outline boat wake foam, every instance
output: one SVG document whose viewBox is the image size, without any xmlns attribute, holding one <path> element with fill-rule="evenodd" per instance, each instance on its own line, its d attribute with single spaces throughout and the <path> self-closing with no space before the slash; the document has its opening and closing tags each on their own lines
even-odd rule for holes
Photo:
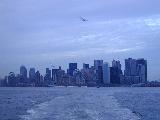
<svg viewBox="0 0 160 120">
<path fill-rule="evenodd" d="M 96 90 L 90 90 L 84 89 L 86 90 L 75 91 L 77 92 L 72 91 L 72 94 L 65 96 L 59 96 L 52 100 L 40 104 L 27 111 L 28 115 L 25 115 L 21 116 L 22 119 L 27 120 L 139 120 L 140 118 L 130 110 L 129 109 L 120 107 L 119 103 L 118 103 L 117 99 L 115 99 L 112 92 L 108 92 L 98 89 L 98 91 Z"/>
</svg>

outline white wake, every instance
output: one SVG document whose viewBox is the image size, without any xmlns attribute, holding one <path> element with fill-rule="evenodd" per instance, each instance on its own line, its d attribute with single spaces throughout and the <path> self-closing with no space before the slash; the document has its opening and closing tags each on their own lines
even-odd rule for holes
<svg viewBox="0 0 160 120">
<path fill-rule="evenodd" d="M 108 89 L 104 88 L 96 89 L 98 88 L 60 88 L 65 90 L 63 91 L 70 94 L 69 95 L 63 96 L 56 97 L 56 98 L 50 101 L 43 103 L 40 104 L 27 111 L 30 114 L 26 115 L 24 115 L 21 117 L 25 120 L 136 120 L 141 119 L 133 113 L 129 109 L 120 107 L 117 100 L 114 98 L 113 94 L 114 92 Z"/>
</svg>

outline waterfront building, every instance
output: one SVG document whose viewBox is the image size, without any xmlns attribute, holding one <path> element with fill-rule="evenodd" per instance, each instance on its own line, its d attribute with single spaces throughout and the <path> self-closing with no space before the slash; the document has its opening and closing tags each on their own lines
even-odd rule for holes
<svg viewBox="0 0 160 120">
<path fill-rule="evenodd" d="M 103 60 L 94 60 L 94 67 L 96 71 L 97 83 L 98 85 L 103 84 Z"/>
<path fill-rule="evenodd" d="M 82 76 L 82 72 L 77 69 L 77 70 L 74 71 L 73 76 L 76 82 L 76 85 L 79 86 L 85 85 L 85 80 L 83 74 Z"/>
<path fill-rule="evenodd" d="M 8 83 L 7 81 L 8 85 L 8 86 L 13 87 L 15 87 L 17 82 L 16 79 L 15 73 L 14 72 L 10 72 L 8 76 Z"/>
<path fill-rule="evenodd" d="M 115 84 L 120 84 L 121 78 L 121 77 L 123 74 L 121 69 L 121 65 L 120 61 L 113 60 L 112 63 L 112 67 L 110 67 L 110 83 Z"/>
<path fill-rule="evenodd" d="M 5 76 L 4 78 L 0 80 L 1 82 L 1 86 L 0 84 L 1 87 L 5 87 L 9 84 L 7 83 L 8 81 L 8 76 Z"/>
<path fill-rule="evenodd" d="M 62 77 L 61 80 L 61 85 L 67 86 L 70 85 L 70 81 L 69 77 L 71 77 L 69 75 L 65 73 Z"/>
<path fill-rule="evenodd" d="M 136 59 L 128 58 L 129 59 L 125 59 L 125 76 L 136 76 L 137 74 L 137 63 Z"/>
<path fill-rule="evenodd" d="M 43 87 L 44 84 L 44 79 L 43 75 L 40 75 L 40 82 Z"/>
<path fill-rule="evenodd" d="M 146 83 L 147 81 L 147 61 L 142 58 L 140 59 L 135 60 L 137 59 L 135 59 L 129 58 L 125 60 L 125 79 L 126 83 L 131 84 Z"/>
<path fill-rule="evenodd" d="M 48 68 L 46 68 L 46 74 L 48 78 L 48 80 L 51 80 L 51 70 Z"/>
<path fill-rule="evenodd" d="M 21 81 L 24 83 L 25 83 L 29 82 L 27 80 L 27 71 L 26 67 L 22 65 L 20 68 Z"/>
<path fill-rule="evenodd" d="M 108 63 L 106 61 L 103 65 L 103 83 L 105 84 L 109 84 L 110 82 L 110 68 Z"/>
<path fill-rule="evenodd" d="M 83 63 L 83 69 L 89 69 L 89 64 L 87 64 Z"/>
<path fill-rule="evenodd" d="M 40 86 L 41 78 L 40 72 L 38 70 L 35 74 L 36 78 L 35 86 Z"/>
<path fill-rule="evenodd" d="M 137 59 L 137 73 L 141 78 L 141 82 L 143 83 L 147 82 L 147 60 L 143 59 L 145 58 L 139 58 L 141 59 Z"/>
<path fill-rule="evenodd" d="M 63 80 L 63 76 L 65 75 L 65 71 L 61 69 L 60 68 L 57 72 L 57 76 L 56 77 L 57 79 L 56 84 L 60 85 L 64 85 L 65 82 Z"/>
<path fill-rule="evenodd" d="M 99 66 L 103 66 L 103 60 L 94 60 L 94 67 L 97 71 L 98 69 Z"/>
<path fill-rule="evenodd" d="M 30 68 L 29 73 L 29 79 L 31 83 L 35 83 L 35 76 L 36 78 L 35 72 L 35 68 Z"/>
<path fill-rule="evenodd" d="M 77 69 L 77 63 L 69 63 L 68 75 L 69 74 L 71 76 L 73 76 L 73 72 Z"/>
<path fill-rule="evenodd" d="M 95 86 L 97 81 L 96 75 L 96 71 L 95 71 L 94 67 L 92 67 L 88 69 L 82 69 L 81 71 L 83 78 L 84 78 L 87 85 L 88 86 Z"/>
<path fill-rule="evenodd" d="M 125 76 L 125 79 L 124 84 L 132 85 L 133 84 L 137 84 L 141 83 L 140 80 L 140 76 Z"/>
<path fill-rule="evenodd" d="M 116 68 L 114 67 L 116 67 L 121 70 L 121 64 L 119 60 L 118 61 L 114 60 L 112 62 L 112 67 Z"/>
<path fill-rule="evenodd" d="M 57 81 L 57 78 L 58 74 L 57 76 L 59 69 L 52 69 L 52 80 L 56 85 Z"/>
<path fill-rule="evenodd" d="M 48 68 L 46 68 L 46 73 L 44 79 L 44 80 L 46 84 L 50 84 L 51 82 L 51 70 Z"/>
<path fill-rule="evenodd" d="M 110 83 L 115 84 L 120 84 L 120 72 L 118 68 L 114 67 L 110 67 Z"/>
</svg>

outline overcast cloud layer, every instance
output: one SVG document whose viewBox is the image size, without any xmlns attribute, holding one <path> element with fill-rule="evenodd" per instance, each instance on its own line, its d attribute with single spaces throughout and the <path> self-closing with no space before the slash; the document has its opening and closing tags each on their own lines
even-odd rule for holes
<svg viewBox="0 0 160 120">
<path fill-rule="evenodd" d="M 0 76 L 2 77 L 12 71 L 18 73 L 20 65 L 25 64 L 29 70 L 29 67 L 35 67 L 42 72 L 52 64 L 56 66 L 61 65 L 66 69 L 69 62 L 79 62 L 79 68 L 84 61 L 92 65 L 94 59 L 102 59 L 109 62 L 114 58 L 121 60 L 124 67 L 124 59 L 129 57 L 138 58 L 144 58 L 148 60 L 148 74 L 150 80 L 159 79 L 160 63 L 159 59 L 160 43 L 160 0 L 1 0 L 0 3 Z M 79 17 L 82 16 L 89 20 L 86 22 L 82 22 Z"/>
</svg>

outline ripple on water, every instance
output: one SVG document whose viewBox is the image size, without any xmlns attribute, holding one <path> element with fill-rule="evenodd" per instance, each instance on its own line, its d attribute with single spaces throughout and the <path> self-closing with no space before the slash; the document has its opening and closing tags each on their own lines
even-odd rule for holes
<svg viewBox="0 0 160 120">
<path fill-rule="evenodd" d="M 43 119 L 52 120 L 100 120 L 107 120 L 105 119 L 112 120 L 136 120 L 140 119 L 138 116 L 131 111 L 129 109 L 120 107 L 120 106 L 117 101 L 114 97 L 112 92 L 109 93 L 101 91 L 95 91 L 93 90 L 89 91 L 85 91 L 83 90 L 78 92 L 78 94 L 74 92 L 71 94 L 64 96 L 58 96 L 55 98 L 49 101 L 40 104 L 36 106 L 31 109 L 27 110 L 27 115 L 20 116 L 25 120 L 45 120 Z"/>
</svg>

